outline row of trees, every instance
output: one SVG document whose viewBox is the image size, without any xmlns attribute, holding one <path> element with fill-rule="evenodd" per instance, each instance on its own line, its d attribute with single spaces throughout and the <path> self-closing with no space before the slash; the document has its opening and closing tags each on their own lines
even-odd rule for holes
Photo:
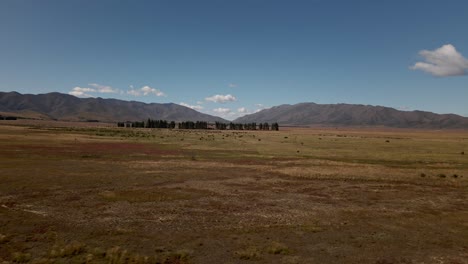
<svg viewBox="0 0 468 264">
<path fill-rule="evenodd" d="M 146 128 L 174 128 L 176 127 L 176 123 L 173 121 L 169 122 L 165 120 L 156 120 L 148 119 L 146 123 Z"/>
<path fill-rule="evenodd" d="M 0 120 L 17 120 L 17 117 L 9 116 L 1 116 L 0 114 Z"/>
<path fill-rule="evenodd" d="M 172 129 L 176 128 L 183 129 L 210 129 L 208 122 L 202 121 L 195 121 L 197 122 L 190 121 L 180 122 L 176 124 L 174 121 L 169 122 L 165 120 L 155 120 L 149 119 L 145 122 L 118 122 L 116 126 L 121 127 L 147 128 L 167 128 Z M 229 123 L 215 122 L 214 128 L 218 130 L 273 130 L 278 131 L 279 127 L 278 123 L 274 123 L 270 125 L 269 123 L 261 123 L 257 125 L 256 123 L 248 123 L 244 124 L 240 123 Z"/>
<path fill-rule="evenodd" d="M 133 122 L 118 122 L 117 125 L 119 127 L 125 127 L 144 128 L 175 128 L 177 124 L 173 121 L 169 122 L 165 120 L 156 120 L 148 119 L 145 123 L 144 121 L 138 122 L 139 121 Z"/>
<path fill-rule="evenodd" d="M 117 125 L 119 127 L 127 127 L 140 128 L 144 128 L 145 126 L 145 122 L 141 122 L 135 121 L 137 122 L 118 122 Z"/>
<path fill-rule="evenodd" d="M 203 121 L 197 121 L 195 122 L 191 121 L 188 121 L 184 122 L 178 123 L 178 128 L 181 129 L 208 129 L 208 123 Z"/>
<path fill-rule="evenodd" d="M 273 130 L 278 131 L 279 127 L 278 123 L 273 123 L 270 127 L 269 123 L 261 123 L 257 126 L 256 122 L 252 123 L 248 123 L 244 124 L 240 123 L 232 123 L 232 122 L 228 124 L 219 122 L 215 122 L 215 128 L 219 130 L 227 130 L 225 129 L 234 130 Z"/>
</svg>

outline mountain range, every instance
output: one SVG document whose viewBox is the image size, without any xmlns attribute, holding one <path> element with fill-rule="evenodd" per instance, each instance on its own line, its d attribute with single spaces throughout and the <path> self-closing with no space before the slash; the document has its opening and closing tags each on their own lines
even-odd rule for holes
<svg viewBox="0 0 468 264">
<path fill-rule="evenodd" d="M 282 125 L 297 125 L 295 126 L 308 125 L 341 126 L 380 126 L 406 128 L 433 128 L 437 129 L 444 128 L 468 128 L 468 118 L 453 114 L 438 114 L 422 111 L 402 111 L 387 107 L 366 105 L 350 104 L 327 104 L 305 103 L 290 105 L 282 105 L 263 110 L 256 113 L 237 118 L 235 122 L 243 123 L 254 122 L 277 122 Z"/>
<path fill-rule="evenodd" d="M 33 95 L 14 92 L 0 92 L 0 115 L 13 115 L 27 118 L 78 121 L 99 121 L 106 122 L 129 121 L 139 121 L 149 119 L 160 119 L 174 121 L 187 121 L 230 122 L 222 118 L 198 112 L 190 108 L 172 103 L 145 103 L 134 101 L 126 101 L 114 99 L 92 98 L 79 98 L 71 95 L 54 92 L 53 93 Z M 453 114 L 438 114 L 422 111 L 402 111 L 387 107 L 355 104 L 330 104 L 300 103 L 292 105 L 280 105 L 238 118 L 233 121 L 237 123 L 266 122 L 270 123 L 277 122 L 282 126 L 288 125 L 295 126 L 309 126 L 313 125 L 330 126 L 378 126 L 408 128 L 424 128 L 439 129 L 468 128 L 468 118 Z"/>
<path fill-rule="evenodd" d="M 160 103 L 152 103 L 148 104 L 134 101 L 126 101 L 114 99 L 92 98 L 79 98 L 71 95 L 54 92 L 55 93 L 41 94 L 36 95 L 28 94 L 22 94 L 15 92 L 0 92 L 0 112 L 8 113 L 26 117 L 75 121 L 84 121 L 95 120 L 105 122 L 132 121 L 138 121 L 145 120 L 149 118 L 176 121 L 187 121 L 228 122 L 222 118 L 198 112 L 190 108 L 172 103 L 158 104 Z"/>
</svg>

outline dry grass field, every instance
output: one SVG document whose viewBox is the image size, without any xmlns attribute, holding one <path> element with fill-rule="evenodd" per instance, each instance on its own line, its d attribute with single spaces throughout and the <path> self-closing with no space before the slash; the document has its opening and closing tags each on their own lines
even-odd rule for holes
<svg viewBox="0 0 468 264">
<path fill-rule="evenodd" d="M 211 131 L 151 129 L 131 129 L 60 123 L 5 121 L 0 123 L 0 263 L 361 263 L 468 263 L 468 131 L 445 131 L 317 128 L 313 129 L 283 129 L 279 131 Z"/>
</svg>

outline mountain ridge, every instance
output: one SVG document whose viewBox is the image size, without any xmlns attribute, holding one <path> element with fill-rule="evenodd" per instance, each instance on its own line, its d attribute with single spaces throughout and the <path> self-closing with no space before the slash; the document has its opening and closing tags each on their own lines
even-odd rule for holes
<svg viewBox="0 0 468 264">
<path fill-rule="evenodd" d="M 126 101 L 117 99 L 91 98 L 79 98 L 71 95 L 54 92 L 43 94 L 22 94 L 14 91 L 12 92 L 0 92 L 0 112 L 4 115 L 10 113 L 42 119 L 52 119 L 68 121 L 83 121 L 96 120 L 104 122 L 133 121 L 141 121 L 149 118 L 176 121 L 230 122 L 219 117 L 198 112 L 193 109 L 173 103 L 146 103 L 135 101 Z M 282 126 L 355 126 L 360 127 L 377 126 L 401 128 L 457 129 L 468 129 L 468 118 L 454 114 L 438 114 L 430 112 L 417 110 L 413 111 L 402 111 L 389 107 L 358 104 L 319 104 L 311 102 L 303 102 L 296 104 L 283 104 L 235 119 L 233 122 L 238 123 L 266 122 L 271 123 L 277 122 Z"/>
<path fill-rule="evenodd" d="M 324 104 L 306 103 L 290 104 L 284 104 L 267 109 L 235 119 L 234 122 L 244 123 L 253 122 L 277 122 L 281 125 L 287 125 L 308 126 L 312 125 L 335 126 L 380 126 L 402 128 L 434 128 L 438 129 L 445 128 L 468 128 L 468 118 L 453 114 L 437 114 L 430 112 L 417 110 L 413 111 L 402 111 L 390 107 L 355 104 Z"/>
<path fill-rule="evenodd" d="M 96 120 L 104 122 L 133 121 L 139 121 L 149 119 L 160 119 L 174 121 L 188 121 L 227 122 L 227 120 L 214 116 L 198 112 L 190 108 L 173 103 L 146 103 L 135 101 L 126 101 L 117 99 L 91 98 L 79 98 L 71 95 L 55 92 L 44 94 L 22 94 L 14 92 L 0 92 L 0 112 L 16 113 L 20 114 L 25 112 L 34 113 L 54 119 L 72 121 L 79 121 Z"/>
</svg>

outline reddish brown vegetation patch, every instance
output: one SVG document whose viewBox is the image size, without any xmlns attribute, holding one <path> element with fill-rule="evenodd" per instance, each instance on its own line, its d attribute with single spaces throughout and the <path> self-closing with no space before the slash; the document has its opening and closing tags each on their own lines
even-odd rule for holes
<svg viewBox="0 0 468 264">
<path fill-rule="evenodd" d="M 21 155 L 62 156 L 73 156 L 77 154 L 82 156 L 123 155 L 147 155 L 154 156 L 173 155 L 177 155 L 181 153 L 181 151 L 162 149 L 161 146 L 154 144 L 128 143 L 74 143 L 70 144 L 55 146 L 31 145 L 7 145 L 2 147 L 2 152 L 6 152 L 12 155 Z"/>
<path fill-rule="evenodd" d="M 180 151 L 172 150 L 164 150 L 159 146 L 155 144 L 126 143 L 84 143 L 86 144 L 73 145 L 77 150 L 84 153 L 103 154 L 120 154 L 124 155 L 135 154 L 141 154 L 161 156 L 162 155 L 175 155 L 180 153 Z"/>
</svg>

